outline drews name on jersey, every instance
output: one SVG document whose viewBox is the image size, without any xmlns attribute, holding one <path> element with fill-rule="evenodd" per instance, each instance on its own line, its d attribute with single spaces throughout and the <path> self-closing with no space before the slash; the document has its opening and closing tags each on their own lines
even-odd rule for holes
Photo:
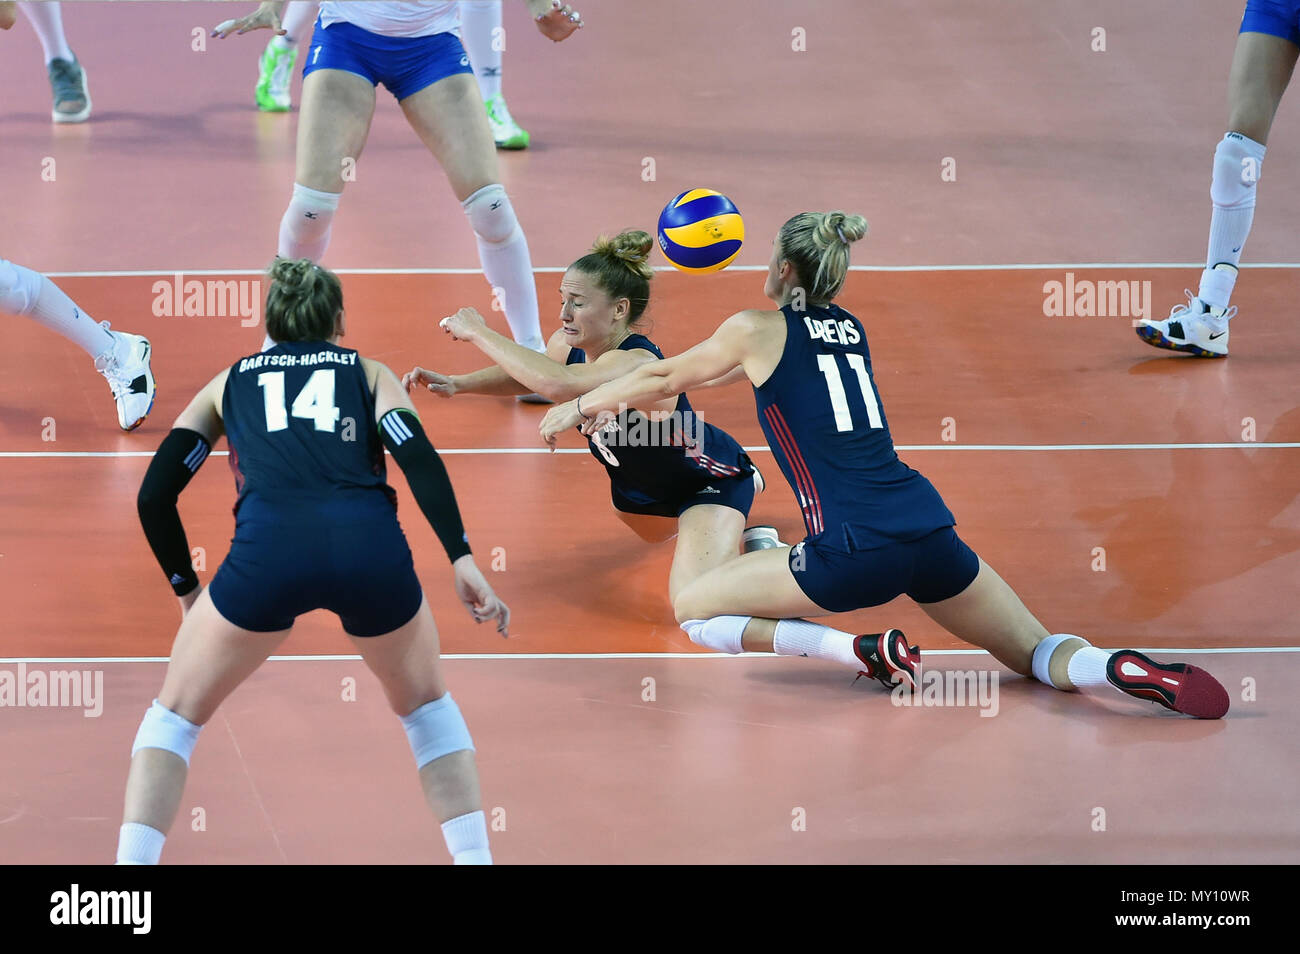
<svg viewBox="0 0 1300 954">
<path fill-rule="evenodd" d="M 355 365 L 358 357 L 356 352 L 341 353 L 329 350 L 324 350 L 300 355 L 290 354 L 263 354 L 242 359 L 237 369 L 238 373 L 274 366 L 283 367 L 307 367 L 322 364 Z"/>
<path fill-rule="evenodd" d="M 832 344 L 853 345 L 861 342 L 861 336 L 855 323 L 848 320 L 840 321 L 830 318 L 816 320 L 806 314 L 803 319 L 811 339 L 823 341 Z"/>
</svg>

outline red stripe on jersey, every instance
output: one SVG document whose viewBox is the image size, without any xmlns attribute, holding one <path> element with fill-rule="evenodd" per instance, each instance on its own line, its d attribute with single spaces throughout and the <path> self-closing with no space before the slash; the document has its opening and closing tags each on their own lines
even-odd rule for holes
<svg viewBox="0 0 1300 954">
<path fill-rule="evenodd" d="M 814 508 L 814 495 L 809 492 L 808 476 L 801 466 L 801 461 L 796 460 L 789 443 L 789 438 L 778 426 L 773 416 L 769 412 L 768 416 L 778 443 L 790 464 L 794 475 L 802 512 L 810 535 L 818 533 L 818 515 Z"/>
<path fill-rule="evenodd" d="M 774 433 L 794 472 L 800 493 L 805 502 L 802 506 L 808 525 L 810 535 L 815 535 L 824 529 L 824 525 L 819 498 L 809 470 L 778 407 L 774 404 L 768 406 L 765 411 Z"/>
</svg>

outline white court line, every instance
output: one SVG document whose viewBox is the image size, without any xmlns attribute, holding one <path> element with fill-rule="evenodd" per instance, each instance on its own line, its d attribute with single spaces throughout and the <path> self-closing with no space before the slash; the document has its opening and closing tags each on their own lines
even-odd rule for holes
<svg viewBox="0 0 1300 954">
<path fill-rule="evenodd" d="M 730 659 L 770 659 L 789 658 L 765 653 L 743 653 L 735 655 L 712 653 L 651 652 L 647 653 L 516 653 L 444 654 L 440 658 L 444 660 L 585 660 L 630 659 L 652 660 L 671 659 L 721 660 Z M 165 663 L 169 657 L 146 657 L 20 657 L 0 658 L 0 665 L 33 664 L 62 664 Z M 1149 654 L 1185 654 L 1202 655 L 1300 653 L 1300 646 L 1286 647 L 1188 648 L 1140 648 L 1135 651 Z M 331 662 L 336 661 L 359 662 L 363 658 L 358 655 L 271 655 L 268 662 Z M 923 656 L 950 656 L 991 655 L 984 649 L 958 649 L 954 650 L 923 650 Z"/>
<path fill-rule="evenodd" d="M 1190 263 L 1083 263 L 915 265 L 886 266 L 876 265 L 851 265 L 849 271 L 874 272 L 1005 271 L 1115 269 L 1204 269 L 1204 262 Z M 97 271 L 54 271 L 42 273 L 51 278 L 154 277 L 235 275 L 265 276 L 265 269 L 244 269 L 197 269 Z M 481 269 L 473 268 L 337 268 L 331 270 L 341 275 L 482 275 Z M 1272 263 L 1246 263 L 1241 269 L 1300 269 L 1300 263 Z M 768 270 L 766 265 L 731 265 L 727 271 L 759 272 Z M 564 273 L 568 266 L 546 266 L 533 268 L 534 273 Z M 677 271 L 671 266 L 653 266 L 655 271 L 665 272 Z"/>
<path fill-rule="evenodd" d="M 1104 450 L 1194 450 L 1217 449 L 1300 449 L 1300 442 L 1224 442 L 1220 443 L 1137 443 L 1106 444 L 1006 445 L 993 444 L 979 445 L 944 444 L 930 445 L 895 445 L 896 450 L 902 452 L 937 451 L 1077 451 Z M 46 451 L 16 452 L 0 452 L 0 458 L 122 458 L 154 456 L 155 451 L 67 452 Z M 439 455 L 548 454 L 587 454 L 590 450 L 582 448 L 562 448 L 552 451 L 546 447 L 510 448 L 438 448 Z M 763 444 L 743 447 L 746 452 L 770 453 L 770 448 Z M 229 451 L 212 451 L 210 457 L 228 456 Z"/>
</svg>

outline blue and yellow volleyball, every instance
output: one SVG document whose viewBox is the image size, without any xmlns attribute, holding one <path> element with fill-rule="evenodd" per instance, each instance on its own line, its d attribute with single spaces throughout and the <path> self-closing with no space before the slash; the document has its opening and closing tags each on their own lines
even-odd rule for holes
<svg viewBox="0 0 1300 954">
<path fill-rule="evenodd" d="M 658 220 L 658 243 L 668 261 L 679 270 L 692 273 L 706 273 L 723 269 L 736 258 L 744 240 L 744 223 L 739 211 L 728 197 L 710 189 L 692 189 L 678 195 L 665 206 Z"/>
</svg>

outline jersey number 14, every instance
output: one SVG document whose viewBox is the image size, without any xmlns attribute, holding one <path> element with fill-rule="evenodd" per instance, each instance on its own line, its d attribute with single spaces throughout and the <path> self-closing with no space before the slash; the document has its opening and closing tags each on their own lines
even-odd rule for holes
<svg viewBox="0 0 1300 954">
<path fill-rule="evenodd" d="M 834 355 L 820 353 L 817 357 L 818 368 L 825 377 L 838 432 L 853 431 L 853 422 L 843 381 Z M 863 356 L 858 354 L 846 354 L 845 358 L 856 374 L 862 396 L 867 410 L 869 426 L 874 429 L 883 427 L 880 411 L 866 368 Z"/>
<path fill-rule="evenodd" d="M 264 372 L 258 375 L 258 385 L 263 389 L 265 402 L 265 414 L 268 433 L 288 428 L 288 415 L 313 421 L 315 430 L 333 432 L 342 412 L 335 404 L 335 369 L 317 369 L 310 377 L 294 399 L 291 409 L 286 413 L 284 371 Z"/>
</svg>

